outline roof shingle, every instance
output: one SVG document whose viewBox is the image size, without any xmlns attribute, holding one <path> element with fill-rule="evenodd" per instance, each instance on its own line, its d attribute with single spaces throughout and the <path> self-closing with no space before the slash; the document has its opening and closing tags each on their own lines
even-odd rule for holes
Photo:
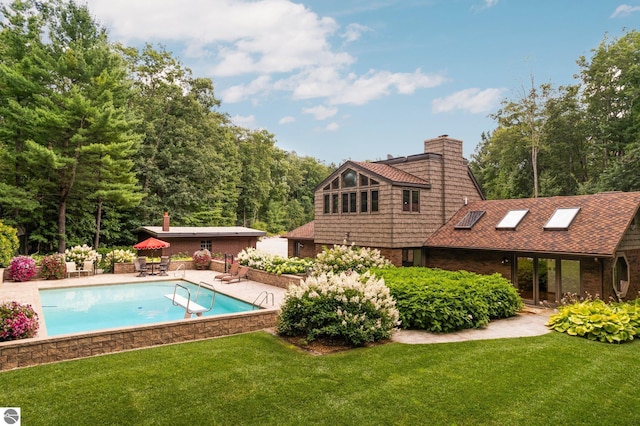
<svg viewBox="0 0 640 426">
<path fill-rule="evenodd" d="M 591 195 L 527 199 L 489 200 L 472 202 L 462 208 L 442 227 L 426 240 L 425 246 L 437 248 L 451 248 L 492 250 L 535 253 L 549 253 L 604 256 L 613 256 L 640 205 L 640 192 L 610 192 Z M 580 207 L 579 212 L 567 230 L 545 230 L 544 226 L 557 208 Z M 528 209 L 528 213 L 515 229 L 496 229 L 496 225 L 511 210 L 523 210 Z M 455 225 L 471 210 L 482 210 L 487 211 L 471 229 L 455 229 Z"/>
</svg>

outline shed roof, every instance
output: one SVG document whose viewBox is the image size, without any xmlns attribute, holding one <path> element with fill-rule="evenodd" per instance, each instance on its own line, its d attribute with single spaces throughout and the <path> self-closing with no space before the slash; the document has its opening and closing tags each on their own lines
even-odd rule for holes
<svg viewBox="0 0 640 426">
<path fill-rule="evenodd" d="M 145 226 L 138 229 L 138 231 L 143 231 L 156 237 L 161 238 L 185 238 L 225 237 L 258 237 L 266 235 L 265 231 L 239 226 L 217 227 L 189 227 L 171 226 L 168 231 L 163 231 L 162 226 Z"/>
<path fill-rule="evenodd" d="M 625 233 L 638 211 L 640 204 L 640 192 L 609 192 L 590 195 L 526 199 L 488 200 L 472 202 L 462 208 L 444 225 L 426 240 L 425 246 L 435 248 L 449 248 L 491 250 L 530 253 L 589 255 L 608 257 L 613 257 Z M 556 209 L 579 208 L 578 213 L 566 229 L 544 229 Z M 496 229 L 497 224 L 512 210 L 529 210 L 515 228 Z M 469 228 L 456 227 L 470 211 L 482 211 L 486 212 Z"/>
</svg>

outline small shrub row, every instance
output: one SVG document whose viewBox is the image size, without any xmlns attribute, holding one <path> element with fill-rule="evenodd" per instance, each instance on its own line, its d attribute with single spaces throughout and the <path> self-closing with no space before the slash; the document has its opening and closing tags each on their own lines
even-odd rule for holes
<svg viewBox="0 0 640 426">
<path fill-rule="evenodd" d="M 396 268 L 374 269 L 371 273 L 384 278 L 396 302 L 403 328 L 412 329 L 422 329 L 434 332 L 449 332 L 464 329 L 485 327 L 490 320 L 513 316 L 523 307 L 523 303 L 516 290 L 510 282 L 498 274 L 482 275 L 464 271 L 453 272 L 436 269 L 410 267 L 408 268 Z"/>
<path fill-rule="evenodd" d="M 239 264 L 278 275 L 285 274 L 305 274 L 312 265 L 313 261 L 308 259 L 292 258 L 288 258 L 260 251 L 254 248 L 248 248 L 238 253 L 236 258 Z"/>
<path fill-rule="evenodd" d="M 579 336 L 591 340 L 608 343 L 621 343 L 634 340 L 640 331 L 640 299 L 627 303 L 612 303 L 608 304 L 601 300 L 590 300 L 578 301 L 559 308 L 559 313 L 552 315 L 547 324 L 550 329 L 574 336 Z"/>
<path fill-rule="evenodd" d="M 287 292 L 278 320 L 277 331 L 280 335 L 302 337 L 309 342 L 322 338 L 341 341 L 353 346 L 358 346 L 388 338 L 398 324 L 399 315 L 389 291 L 382 280 L 366 274 L 362 275 L 355 273 L 343 274 L 322 274 L 316 277 L 310 277 L 298 286 L 292 285 Z"/>
<path fill-rule="evenodd" d="M 317 254 L 311 273 L 313 275 L 319 275 L 325 273 L 332 273 L 337 274 L 349 271 L 356 272 L 362 274 L 372 268 L 386 268 L 392 266 L 391 262 L 382 256 L 379 250 L 365 247 L 360 247 L 353 245 L 335 245 L 331 248 L 324 247 L 322 252 Z"/>
</svg>

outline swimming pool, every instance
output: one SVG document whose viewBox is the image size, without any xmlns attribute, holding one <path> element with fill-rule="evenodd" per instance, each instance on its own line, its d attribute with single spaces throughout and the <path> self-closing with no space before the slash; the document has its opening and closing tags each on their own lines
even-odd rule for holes
<svg viewBox="0 0 640 426">
<path fill-rule="evenodd" d="M 39 290 L 47 332 L 49 336 L 91 331 L 130 326 L 142 325 L 184 319 L 185 309 L 179 306 L 174 306 L 171 300 L 165 297 L 166 294 L 173 294 L 175 285 L 179 284 L 189 289 L 192 302 L 196 295 L 198 285 L 182 281 L 164 281 L 157 282 L 105 285 Z M 210 311 L 202 314 L 204 316 L 251 311 L 257 307 L 251 304 L 220 293 L 216 291 L 214 308 Z M 214 292 L 202 286 L 197 303 L 208 308 Z M 186 297 L 186 291 L 178 288 L 178 293 Z"/>
</svg>

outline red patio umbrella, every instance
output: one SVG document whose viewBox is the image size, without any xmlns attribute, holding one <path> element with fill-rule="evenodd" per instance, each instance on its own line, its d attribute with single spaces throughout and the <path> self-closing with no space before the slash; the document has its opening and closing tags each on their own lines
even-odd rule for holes
<svg viewBox="0 0 640 426">
<path fill-rule="evenodd" d="M 170 247 L 170 243 L 153 237 L 147 239 L 134 245 L 133 248 L 137 250 L 157 250 Z"/>
</svg>

